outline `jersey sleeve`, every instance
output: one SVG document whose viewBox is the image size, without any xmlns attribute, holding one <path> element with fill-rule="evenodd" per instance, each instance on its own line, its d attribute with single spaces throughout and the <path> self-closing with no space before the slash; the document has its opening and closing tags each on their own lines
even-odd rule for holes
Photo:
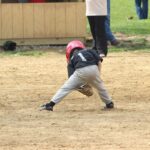
<svg viewBox="0 0 150 150">
<path fill-rule="evenodd" d="M 67 66 L 68 76 L 68 78 L 73 74 L 75 70 L 72 64 L 70 62 Z"/>
</svg>

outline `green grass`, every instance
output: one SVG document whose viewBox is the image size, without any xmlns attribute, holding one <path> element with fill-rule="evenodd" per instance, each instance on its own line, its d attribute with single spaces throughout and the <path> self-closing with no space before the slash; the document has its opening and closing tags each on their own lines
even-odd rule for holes
<svg viewBox="0 0 150 150">
<path fill-rule="evenodd" d="M 117 32 L 129 35 L 150 35 L 150 10 L 149 13 L 149 19 L 143 20 L 139 20 L 136 14 L 135 5 L 134 0 L 111 0 L 111 27 L 113 32 Z M 134 18 L 130 20 L 128 18 L 132 16 Z M 149 5 L 150 7 L 150 2 Z"/>
<path fill-rule="evenodd" d="M 136 14 L 135 6 L 134 1 L 135 0 L 111 0 L 111 28 L 114 33 L 122 33 L 130 36 L 131 35 L 150 35 L 150 10 L 149 13 L 149 18 L 144 20 L 139 20 Z M 88 22 L 87 25 L 87 32 L 90 33 L 90 30 Z M 133 17 L 133 19 L 128 19 L 129 17 Z M 149 2 L 149 6 L 150 8 L 150 4 Z"/>
<path fill-rule="evenodd" d="M 128 35 L 150 35 L 150 10 L 149 13 L 149 19 L 143 20 L 139 20 L 136 14 L 135 5 L 134 0 L 111 0 L 111 28 L 114 33 L 122 33 Z M 90 33 L 90 30 L 88 22 L 87 25 L 87 32 Z M 133 19 L 128 19 L 129 17 L 133 17 Z M 150 4 L 149 2 L 149 6 L 150 8 Z"/>
<path fill-rule="evenodd" d="M 143 51 L 150 52 L 150 41 L 145 40 L 145 36 L 146 37 L 150 36 L 150 10 L 149 13 L 149 18 L 145 20 L 139 20 L 136 14 L 135 5 L 134 0 L 111 0 L 111 29 L 112 31 L 116 36 L 118 38 L 117 36 L 122 35 L 125 37 L 135 36 L 136 37 L 131 39 L 133 40 L 128 40 L 126 37 L 126 40 L 122 40 L 120 45 L 118 47 L 114 47 L 110 46 L 109 49 L 109 51 L 133 51 L 138 50 Z M 90 34 L 90 30 L 89 25 L 87 20 L 87 33 Z M 134 19 L 129 19 L 127 18 L 131 17 Z M 149 5 L 150 7 L 150 2 Z"/>
<path fill-rule="evenodd" d="M 134 51 L 138 50 L 139 51 L 143 51 L 150 52 L 150 41 L 145 40 L 145 37 L 150 36 L 150 10 L 149 13 L 149 18 L 145 20 L 139 20 L 136 14 L 135 5 L 134 0 L 117 0 L 117 3 L 116 0 L 111 0 L 111 28 L 114 33 L 114 34 L 119 33 L 121 33 L 127 36 L 134 36 L 136 37 L 131 40 L 126 40 L 121 42 L 120 46 L 116 47 L 112 47 L 111 46 L 110 51 Z M 134 19 L 129 19 L 127 18 L 131 17 Z M 149 4 L 150 6 L 150 3 Z"/>
<path fill-rule="evenodd" d="M 6 51 L 0 52 L 0 57 L 7 56 L 30 56 L 39 57 L 47 54 L 45 53 L 47 52 L 41 51 L 36 50 L 38 51 L 35 50 L 32 50 L 30 51 Z"/>
</svg>

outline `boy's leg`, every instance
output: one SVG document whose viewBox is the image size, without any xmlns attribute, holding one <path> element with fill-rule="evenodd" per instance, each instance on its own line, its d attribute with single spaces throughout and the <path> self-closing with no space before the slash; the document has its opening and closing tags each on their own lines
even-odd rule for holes
<svg viewBox="0 0 150 150">
<path fill-rule="evenodd" d="M 98 90 L 99 95 L 104 103 L 107 104 L 111 103 L 112 101 L 112 100 L 107 91 L 105 88 L 105 87 L 102 80 L 100 79 L 99 74 L 100 76 L 100 71 L 99 71 L 101 68 L 101 62 L 99 65 L 100 69 L 99 70 L 97 65 L 94 65 L 86 67 L 83 68 L 78 70 L 78 72 L 84 81 L 93 86 Z"/>
<path fill-rule="evenodd" d="M 109 96 L 108 92 L 105 87 L 103 82 L 99 76 L 99 72 L 100 73 L 98 69 L 99 68 L 96 68 L 94 73 L 94 77 L 95 76 L 93 80 L 91 80 L 91 84 L 98 90 L 99 95 L 102 100 L 106 105 L 112 102 L 112 98 Z"/>
<path fill-rule="evenodd" d="M 52 101 L 56 104 L 57 103 L 58 103 L 68 94 L 73 90 L 74 90 L 78 87 L 83 84 L 83 81 L 78 78 L 79 77 L 75 74 L 77 73 L 75 73 L 71 76 L 70 77 L 64 84 L 57 92 L 53 97 L 51 100 Z"/>
<path fill-rule="evenodd" d="M 64 84 L 56 93 L 52 98 L 50 102 L 41 106 L 43 108 L 40 110 L 44 110 L 42 109 L 53 111 L 53 106 L 58 103 L 67 95 L 73 90 L 74 90 L 83 84 L 85 83 L 77 76 L 76 71 L 74 74 L 70 76 L 70 77 Z"/>
</svg>

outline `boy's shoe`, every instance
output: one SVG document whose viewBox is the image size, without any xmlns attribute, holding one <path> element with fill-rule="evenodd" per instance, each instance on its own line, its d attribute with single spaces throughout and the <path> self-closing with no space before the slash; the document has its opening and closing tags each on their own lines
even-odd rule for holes
<svg viewBox="0 0 150 150">
<path fill-rule="evenodd" d="M 40 110 L 44 110 L 53 111 L 53 106 L 50 105 L 50 103 L 45 103 L 47 104 L 42 105 Z"/>
<path fill-rule="evenodd" d="M 111 109 L 114 108 L 114 104 L 115 103 L 111 102 L 105 105 L 107 106 L 105 108 Z"/>
</svg>

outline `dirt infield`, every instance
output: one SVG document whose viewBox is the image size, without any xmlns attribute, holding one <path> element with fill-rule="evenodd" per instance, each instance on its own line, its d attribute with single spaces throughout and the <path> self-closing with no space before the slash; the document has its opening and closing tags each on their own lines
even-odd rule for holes
<svg viewBox="0 0 150 150">
<path fill-rule="evenodd" d="M 39 111 L 39 106 L 44 103 L 49 101 L 51 97 L 67 78 L 66 69 L 66 63 L 64 54 L 52 52 L 48 52 L 48 54 L 40 57 L 28 56 L 5 56 L 0 58 L 0 139 L 0 150 L 82 150 L 150 150 L 150 53 L 129 52 L 109 53 L 109 56 L 103 61 L 102 76 L 106 86 L 113 98 L 116 106 L 115 110 L 107 111 L 103 109 L 104 104 L 101 101 L 96 93 L 96 91 L 93 97 L 87 98 L 76 91 L 70 94 L 60 103 L 54 108 L 54 112 Z"/>
</svg>

